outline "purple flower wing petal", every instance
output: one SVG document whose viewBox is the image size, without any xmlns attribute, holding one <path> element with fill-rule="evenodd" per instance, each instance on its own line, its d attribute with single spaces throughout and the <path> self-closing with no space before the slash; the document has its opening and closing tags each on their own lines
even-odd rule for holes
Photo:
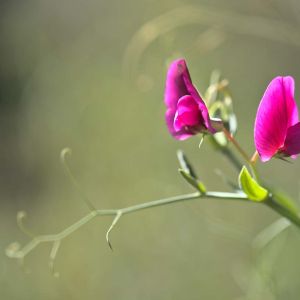
<svg viewBox="0 0 300 300">
<path fill-rule="evenodd" d="M 178 132 L 174 135 L 175 140 L 176 139 L 179 140 L 185 140 L 193 136 L 194 136 L 194 134 L 187 132 L 183 130 Z"/>
<path fill-rule="evenodd" d="M 175 116 L 179 99 L 186 95 L 190 96 L 196 100 L 201 115 L 202 121 L 210 133 L 215 133 L 216 131 L 211 124 L 208 110 L 203 100 L 199 94 L 197 90 L 192 83 L 191 79 L 186 63 L 184 59 L 178 59 L 172 62 L 168 70 L 167 75 L 165 91 L 165 96 L 164 100 L 167 107 L 166 118 L 166 122 L 171 135 L 178 139 L 185 139 L 195 134 L 190 132 L 183 128 L 178 131 L 180 127 L 180 122 L 175 120 Z M 188 120 L 189 123 L 194 123 L 194 120 Z M 174 119 L 176 124 L 174 129 Z M 194 115 L 188 118 L 192 117 L 194 119 Z"/>
<path fill-rule="evenodd" d="M 177 110 L 179 114 L 181 114 L 188 111 L 199 111 L 198 103 L 195 100 L 192 96 L 188 95 L 181 97 L 178 102 L 177 106 Z"/>
<path fill-rule="evenodd" d="M 203 124 L 203 119 L 197 103 L 192 96 L 188 95 L 186 95 L 179 99 L 178 103 L 177 110 L 174 121 L 174 127 L 176 131 L 178 131 L 184 126 L 198 126 Z"/>
<path fill-rule="evenodd" d="M 165 116 L 168 129 L 170 133 L 175 139 L 180 140 L 184 140 L 194 135 L 194 134 L 185 130 L 184 128 L 178 131 L 174 128 L 174 120 L 176 112 L 175 113 L 172 109 L 168 109 Z M 180 126 L 180 124 L 177 125 Z"/>
<path fill-rule="evenodd" d="M 300 153 L 300 122 L 298 122 L 298 123 L 288 128 L 287 133 L 287 134 L 284 145 L 283 151 L 290 156 L 292 156 L 296 155 Z"/>
<path fill-rule="evenodd" d="M 259 105 L 256 117 L 254 129 L 254 137 L 256 148 L 260 156 L 262 161 L 267 161 L 283 146 L 287 132 L 288 124 L 296 120 L 295 105 L 292 95 L 293 89 L 293 81 L 291 77 L 276 77 L 271 81 L 266 90 Z"/>
</svg>

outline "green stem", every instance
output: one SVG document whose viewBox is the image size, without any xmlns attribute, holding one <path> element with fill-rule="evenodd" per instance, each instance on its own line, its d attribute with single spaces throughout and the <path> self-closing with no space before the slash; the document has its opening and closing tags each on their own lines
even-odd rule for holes
<svg viewBox="0 0 300 300">
<path fill-rule="evenodd" d="M 235 139 L 231 133 L 224 127 L 223 128 L 223 132 L 228 140 L 229 141 L 234 145 L 237 150 L 247 163 L 250 163 L 250 160 L 248 155 Z"/>
<path fill-rule="evenodd" d="M 216 192 L 210 191 L 212 192 L 206 192 L 205 194 L 201 194 L 198 192 L 190 194 L 181 195 L 163 199 L 157 200 L 136 205 L 121 209 L 118 210 L 122 212 L 122 214 L 130 213 L 144 209 L 151 208 L 156 206 L 160 206 L 177 202 L 179 202 L 201 198 L 210 198 L 221 199 L 242 200 L 247 199 L 246 195 L 236 193 L 220 192 Z"/>
<path fill-rule="evenodd" d="M 171 204 L 189 200 L 193 200 L 203 198 L 207 198 L 223 200 L 240 200 L 245 201 L 247 198 L 246 194 L 214 191 L 210 191 L 202 194 L 198 192 L 161 199 L 135 205 L 119 209 L 112 209 L 96 210 L 92 211 L 70 226 L 56 234 L 44 235 L 36 236 L 21 249 L 17 248 L 15 243 L 8 247 L 6 254 L 12 258 L 22 259 L 40 244 L 44 242 L 60 243 L 62 240 L 98 216 L 115 216 L 114 220 L 107 233 L 106 238 L 111 248 L 108 235 L 111 230 L 123 214 L 128 214 L 149 208 Z M 269 196 L 269 198 L 263 202 L 265 204 L 286 218 L 299 227 L 300 227 L 300 218 L 299 214 L 290 208 L 278 202 L 273 196 Z M 50 260 L 54 260 L 57 250 L 54 255 L 50 253 Z"/>
<path fill-rule="evenodd" d="M 149 202 L 135 205 L 119 209 L 115 209 L 97 210 L 92 211 L 76 222 L 62 231 L 56 234 L 46 235 L 41 235 L 34 238 L 26 245 L 23 248 L 14 250 L 9 247 L 6 252 L 9 257 L 14 258 L 22 259 L 41 243 L 46 242 L 55 242 L 60 241 L 68 236 L 89 222 L 97 216 L 120 216 L 124 214 L 127 214 L 154 207 L 166 205 L 189 200 L 193 200 L 201 198 L 210 198 L 222 200 L 228 199 L 237 200 L 243 200 L 247 199 L 246 195 L 241 194 L 237 193 L 217 192 L 210 191 L 204 194 L 198 192 L 194 193 L 181 195 L 167 198 L 156 200 Z"/>
<path fill-rule="evenodd" d="M 298 227 L 300 228 L 300 217 L 299 213 L 296 212 L 288 207 L 281 204 L 277 202 L 274 198 L 275 197 L 270 196 L 264 203 L 282 216 L 285 217 Z"/>
<path fill-rule="evenodd" d="M 253 175 L 256 180 L 259 181 L 259 178 L 258 173 L 255 166 L 255 161 L 252 161 L 247 154 L 235 139 L 228 130 L 224 127 L 223 131 L 227 139 L 234 145 L 237 150 L 241 155 L 250 168 Z M 231 151 L 227 148 L 226 148 L 221 152 L 227 156 L 227 157 L 233 164 L 238 170 L 238 173 L 241 169 L 240 164 L 238 160 L 234 157 Z"/>
</svg>

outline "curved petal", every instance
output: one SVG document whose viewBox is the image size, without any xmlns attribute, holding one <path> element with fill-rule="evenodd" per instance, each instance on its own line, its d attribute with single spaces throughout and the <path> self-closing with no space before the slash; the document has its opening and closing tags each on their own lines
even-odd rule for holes
<svg viewBox="0 0 300 300">
<path fill-rule="evenodd" d="M 275 77 L 270 83 L 263 96 L 257 111 L 254 130 L 254 137 L 256 148 L 260 156 L 262 161 L 267 161 L 283 146 L 289 125 L 290 124 L 295 122 L 298 117 L 296 105 L 293 96 L 294 83 L 292 77 Z"/>
<path fill-rule="evenodd" d="M 300 122 L 298 122 L 298 123 L 288 128 L 287 133 L 287 134 L 284 145 L 283 152 L 290 156 L 296 155 L 300 153 Z"/>
<path fill-rule="evenodd" d="M 171 135 L 174 136 L 176 132 L 174 128 L 174 120 L 176 112 L 177 111 L 171 108 L 170 108 L 168 109 L 167 110 L 165 116 L 166 124 Z"/>
<path fill-rule="evenodd" d="M 298 114 L 298 110 L 297 105 L 294 98 L 294 81 L 293 77 L 289 76 L 285 76 L 287 77 L 282 77 L 282 85 L 284 86 L 284 90 L 285 94 L 284 94 L 286 102 L 287 115 L 288 119 L 288 127 L 295 125 L 299 121 Z"/>
<path fill-rule="evenodd" d="M 165 98 L 164 96 L 166 107 L 176 109 L 178 100 L 183 96 L 189 94 L 188 90 L 187 90 L 185 81 L 183 79 L 183 74 L 185 74 L 185 78 L 186 77 L 190 78 L 190 76 L 184 59 L 178 59 L 174 61 L 173 61 L 170 66 L 167 73 L 165 92 Z"/>
<path fill-rule="evenodd" d="M 194 135 L 194 133 L 186 131 L 184 128 L 179 129 L 181 130 L 176 131 L 176 130 L 174 127 L 174 122 L 176 111 L 172 110 L 173 109 L 168 109 L 165 116 L 166 118 L 166 122 L 168 129 L 170 133 L 175 139 L 180 140 L 184 140 Z M 178 125 L 179 127 L 179 124 Z"/>
<path fill-rule="evenodd" d="M 189 95 L 184 95 L 186 96 L 181 97 L 178 102 L 177 106 L 177 110 L 179 114 L 181 114 L 187 111 L 199 111 L 199 108 L 197 103 L 193 97 Z"/>
<path fill-rule="evenodd" d="M 197 100 L 200 111 L 203 118 L 205 127 L 207 128 L 210 133 L 215 133 L 216 131 L 211 125 L 209 113 L 206 105 L 204 101 L 195 87 L 192 83 L 190 76 L 188 72 L 184 72 L 183 75 L 183 79 L 185 83 L 186 88 L 191 96 L 196 100 Z"/>
<path fill-rule="evenodd" d="M 187 132 L 183 130 L 178 132 L 174 135 L 174 137 L 175 139 L 180 140 L 185 140 L 193 136 L 194 134 Z"/>
<path fill-rule="evenodd" d="M 186 63 L 184 59 L 178 59 L 172 62 L 168 70 L 167 75 L 164 100 L 167 107 L 166 118 L 166 122 L 170 132 L 174 137 L 179 139 L 184 139 L 189 137 L 195 134 L 195 132 L 191 133 L 186 129 L 184 129 L 179 119 L 175 119 L 179 112 L 177 112 L 177 106 L 180 99 L 184 96 L 189 96 L 194 99 L 197 104 L 199 113 L 196 113 L 200 116 L 199 119 L 199 125 L 212 134 L 216 132 L 216 129 L 212 126 L 208 110 L 203 100 L 195 87 L 192 82 Z M 196 118 L 195 114 L 190 112 L 189 114 L 186 114 L 185 118 L 188 124 L 194 123 Z M 177 136 L 181 134 L 180 138 Z M 182 127 L 179 131 L 178 129 Z M 202 130 L 198 131 L 201 132 Z"/>
<path fill-rule="evenodd" d="M 187 126 L 202 126 L 203 128 L 203 119 L 201 115 L 201 112 L 196 101 L 192 96 L 188 95 L 186 95 L 179 99 L 177 107 L 177 111 L 174 120 L 174 127 L 176 131 L 179 131 L 182 127 Z"/>
</svg>

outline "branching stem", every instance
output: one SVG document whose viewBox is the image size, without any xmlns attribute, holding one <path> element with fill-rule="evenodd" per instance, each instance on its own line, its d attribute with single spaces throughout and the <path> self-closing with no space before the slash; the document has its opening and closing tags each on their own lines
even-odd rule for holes
<svg viewBox="0 0 300 300">
<path fill-rule="evenodd" d="M 127 214 L 154 207 L 161 206 L 184 201 L 202 198 L 212 198 L 222 200 L 228 199 L 237 200 L 243 200 L 247 199 L 246 195 L 239 193 L 232 193 L 211 191 L 204 194 L 199 193 L 199 192 L 171 197 L 152 201 L 119 209 L 112 209 L 94 210 L 90 212 L 82 218 L 70 226 L 56 234 L 44 235 L 40 235 L 35 237 L 19 250 L 15 243 L 8 247 L 6 252 L 9 257 L 19 259 L 24 259 L 26 255 L 27 255 L 40 244 L 46 242 L 51 242 L 58 246 L 62 240 L 86 224 L 97 216 L 116 216 L 106 235 L 107 240 L 111 248 L 108 236 L 110 232 L 122 215 Z M 51 258 L 52 262 L 54 260 L 57 252 L 57 248 L 55 251 L 52 251 Z"/>
</svg>

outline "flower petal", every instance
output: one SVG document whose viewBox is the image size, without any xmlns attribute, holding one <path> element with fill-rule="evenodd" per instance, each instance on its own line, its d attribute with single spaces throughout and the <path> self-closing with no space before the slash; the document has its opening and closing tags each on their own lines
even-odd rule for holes
<svg viewBox="0 0 300 300">
<path fill-rule="evenodd" d="M 173 109 L 168 109 L 165 116 L 166 118 L 166 120 L 167 126 L 171 135 L 176 139 L 180 140 L 184 140 L 194 135 L 194 133 L 188 132 L 183 128 L 178 131 L 174 128 L 174 120 L 176 112 L 177 111 L 171 110 Z M 178 125 L 179 127 L 179 124 Z"/>
<path fill-rule="evenodd" d="M 201 115 L 197 101 L 191 96 L 190 95 L 186 95 L 186 96 L 181 97 L 178 102 L 177 111 L 175 115 L 174 122 L 174 127 L 176 131 L 178 131 L 182 129 L 182 127 L 191 126 L 202 126 L 204 129 L 203 124 L 203 119 Z M 185 131 L 193 131 L 191 130 L 185 129 L 187 130 Z"/>
<path fill-rule="evenodd" d="M 208 110 L 203 100 L 195 87 L 192 82 L 186 63 L 185 59 L 178 59 L 172 62 L 168 70 L 166 82 L 165 95 L 165 103 L 167 108 L 171 109 L 176 110 L 178 100 L 185 95 L 190 95 L 197 101 L 203 118 L 204 124 L 210 133 L 215 133 L 216 131 L 211 124 Z"/>
<path fill-rule="evenodd" d="M 195 87 L 192 83 L 190 76 L 188 72 L 184 72 L 183 75 L 183 79 L 185 83 L 186 87 L 186 88 L 191 96 L 196 100 L 197 100 L 201 114 L 202 115 L 205 127 L 207 128 L 210 133 L 215 133 L 216 131 L 212 126 L 210 120 L 210 118 L 208 110 L 204 101 Z"/>
<path fill-rule="evenodd" d="M 166 81 L 165 94 L 165 103 L 168 108 L 172 108 L 176 110 L 178 101 L 182 96 L 187 95 L 189 94 L 184 80 L 183 79 L 183 74 L 185 74 L 185 76 L 190 78 L 190 76 L 184 59 L 178 59 L 174 61 L 173 61 L 170 66 L 168 70 Z"/>
<path fill-rule="evenodd" d="M 288 121 L 288 127 L 292 126 L 299 122 L 298 114 L 298 110 L 296 102 L 294 98 L 294 81 L 293 77 L 289 76 L 285 76 L 287 77 L 282 77 L 282 79 L 284 87 L 286 102 Z"/>
<path fill-rule="evenodd" d="M 177 110 L 179 114 L 181 114 L 188 111 L 199 111 L 199 107 L 197 102 L 193 97 L 189 95 L 184 95 L 186 96 L 181 97 L 178 102 L 177 106 Z"/>
<path fill-rule="evenodd" d="M 170 108 L 168 109 L 167 110 L 165 116 L 166 124 L 171 135 L 174 136 L 175 134 L 175 130 L 173 125 L 176 112 L 177 111 L 171 108 Z"/>
<path fill-rule="evenodd" d="M 267 161 L 283 146 L 287 132 L 287 130 L 290 125 L 295 123 L 298 118 L 297 108 L 293 97 L 294 87 L 294 82 L 292 77 L 276 77 L 271 82 L 267 88 L 263 96 L 258 109 L 255 122 L 254 135 L 255 144 L 262 161 Z"/>
<path fill-rule="evenodd" d="M 296 155 L 300 153 L 300 122 L 298 122 L 298 123 L 288 128 L 287 133 L 287 134 L 284 145 L 283 151 L 290 156 Z"/>
</svg>

